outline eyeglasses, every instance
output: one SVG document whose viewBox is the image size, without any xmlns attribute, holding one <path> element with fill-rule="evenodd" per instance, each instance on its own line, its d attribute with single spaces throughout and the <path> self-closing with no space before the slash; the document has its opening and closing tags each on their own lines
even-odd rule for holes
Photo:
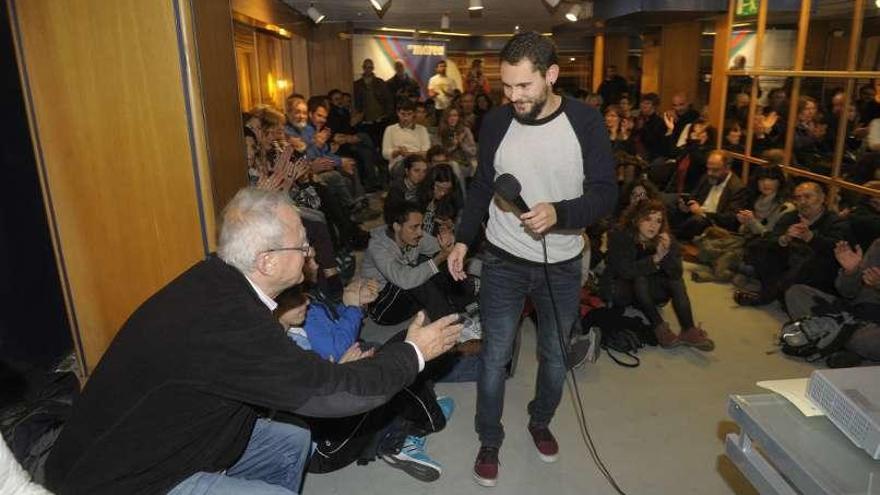
<svg viewBox="0 0 880 495">
<path fill-rule="evenodd" d="M 306 241 L 302 246 L 292 247 L 285 247 L 270 249 L 263 252 L 267 253 L 271 252 L 288 251 L 299 251 L 304 257 L 309 258 L 314 256 L 314 250 Z"/>
</svg>

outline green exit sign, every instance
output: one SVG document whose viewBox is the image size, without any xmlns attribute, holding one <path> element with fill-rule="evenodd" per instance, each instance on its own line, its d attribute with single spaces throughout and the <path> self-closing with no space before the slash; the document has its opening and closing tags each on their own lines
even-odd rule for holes
<svg viewBox="0 0 880 495">
<path fill-rule="evenodd" d="M 736 9 L 736 17 L 746 17 L 753 16 L 757 15 L 759 8 L 759 4 L 760 0 L 737 0 Z"/>
</svg>

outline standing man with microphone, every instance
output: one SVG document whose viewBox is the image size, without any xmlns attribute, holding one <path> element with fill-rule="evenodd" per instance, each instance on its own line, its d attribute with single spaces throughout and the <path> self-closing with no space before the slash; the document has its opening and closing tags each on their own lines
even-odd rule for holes
<svg viewBox="0 0 880 495">
<path fill-rule="evenodd" d="M 530 419 L 528 428 L 542 461 L 555 462 L 559 447 L 548 427 L 562 396 L 566 372 L 559 334 L 567 339 L 578 312 L 584 228 L 613 211 L 617 193 L 609 139 L 601 114 L 581 102 L 552 93 L 560 71 L 554 42 L 535 32 L 514 35 L 501 52 L 501 77 L 505 95 L 512 103 L 496 108 L 485 116 L 480 133 L 479 165 L 470 189 L 453 250 L 447 259 L 450 273 L 457 281 L 465 278 L 463 267 L 468 248 L 479 236 L 482 221 L 488 210 L 487 245 L 481 276 L 480 306 L 484 345 L 482 350 L 475 425 L 481 445 L 474 467 L 475 482 L 484 486 L 495 486 L 498 474 L 498 454 L 505 434 L 501 422 L 504 401 L 505 365 L 509 362 L 525 299 L 528 295 L 537 310 L 539 363 L 535 397 L 528 405 Z M 501 174 L 512 174 L 521 184 L 521 197 L 530 210 L 523 212 L 513 204 L 494 195 L 493 182 Z"/>
</svg>

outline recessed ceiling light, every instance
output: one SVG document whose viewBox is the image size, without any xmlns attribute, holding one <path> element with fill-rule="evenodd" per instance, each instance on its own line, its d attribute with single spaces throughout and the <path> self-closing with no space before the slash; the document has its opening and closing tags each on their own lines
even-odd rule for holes
<svg viewBox="0 0 880 495">
<path fill-rule="evenodd" d="M 582 8 L 580 4 L 574 4 L 565 15 L 566 19 L 571 22 L 576 22 L 580 13 Z"/>
<path fill-rule="evenodd" d="M 552 8 L 554 8 L 558 6 L 560 2 L 560 0 L 545 0 L 546 4 Z"/>
<path fill-rule="evenodd" d="M 481 10 L 483 9 L 482 0 L 470 0 L 468 10 L 473 11 L 477 10 Z"/>
<path fill-rule="evenodd" d="M 389 0 L 370 0 L 370 2 L 374 8 L 374 9 L 378 11 L 382 11 L 385 7 L 387 4 Z"/>
<path fill-rule="evenodd" d="M 446 30 L 450 29 L 450 17 L 448 13 L 444 13 L 441 17 L 441 30 Z"/>
</svg>

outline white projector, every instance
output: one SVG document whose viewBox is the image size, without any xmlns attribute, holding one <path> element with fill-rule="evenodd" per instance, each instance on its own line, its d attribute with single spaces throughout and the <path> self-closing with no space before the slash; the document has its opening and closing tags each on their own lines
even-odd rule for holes
<svg viewBox="0 0 880 495">
<path fill-rule="evenodd" d="M 808 396 L 817 407 L 856 445 L 864 450 L 875 460 L 880 459 L 880 366 L 816 370 L 811 375 L 808 387 Z"/>
</svg>

